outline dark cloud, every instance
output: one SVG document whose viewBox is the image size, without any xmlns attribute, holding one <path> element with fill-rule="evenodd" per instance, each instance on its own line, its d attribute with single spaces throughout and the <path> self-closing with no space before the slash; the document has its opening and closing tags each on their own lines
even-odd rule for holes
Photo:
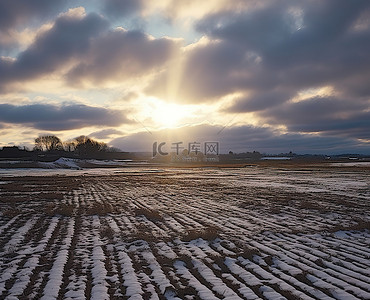
<svg viewBox="0 0 370 300">
<path fill-rule="evenodd" d="M 89 126 L 117 126 L 130 121 L 124 116 L 122 111 L 115 110 L 98 107 L 94 107 L 81 104 L 67 104 L 59 106 L 48 104 L 34 104 L 19 106 L 8 104 L 0 104 L 0 122 L 5 123 L 26 125 L 38 129 L 56 131 L 77 129 Z"/>
<path fill-rule="evenodd" d="M 85 16 L 78 16 L 66 13 L 60 16 L 55 22 L 54 26 L 49 30 L 38 36 L 33 44 L 28 47 L 25 51 L 20 53 L 17 59 L 11 60 L 4 58 L 0 58 L 0 90 L 2 85 L 6 86 L 6 83 L 34 79 L 42 75 L 51 73 L 57 70 L 73 59 L 77 59 L 83 57 L 88 50 L 92 39 L 97 36 L 108 27 L 108 23 L 98 15 L 93 13 Z"/>
<path fill-rule="evenodd" d="M 177 42 L 166 38 L 154 39 L 139 31 L 127 31 L 122 29 L 118 29 L 114 31 L 110 31 L 96 39 L 94 41 L 79 64 L 74 67 L 66 76 L 69 83 L 76 85 L 89 80 L 95 84 L 101 84 L 106 81 L 126 79 L 146 74 L 156 68 L 163 68 L 168 59 L 178 51 L 178 46 Z"/>
<path fill-rule="evenodd" d="M 281 90 L 277 89 L 267 90 L 269 91 L 252 92 L 249 96 L 238 99 L 228 107 L 227 106 L 226 111 L 233 112 L 233 113 L 244 112 L 256 111 L 265 110 L 266 108 L 270 108 L 274 106 L 285 102 L 295 95 L 289 90 Z"/>
<path fill-rule="evenodd" d="M 370 46 L 367 38 L 368 32 L 357 32 L 350 29 L 360 17 L 364 10 L 370 9 L 370 3 L 366 0 L 351 2 L 345 0 L 315 1 L 282 1 L 275 1 L 257 10 L 237 13 L 231 13 L 211 15 L 198 23 L 198 30 L 212 37 L 228 41 L 242 46 L 249 51 L 254 51 L 262 56 L 264 64 L 269 67 L 284 68 L 291 67 L 298 63 L 298 65 L 324 63 L 330 65 L 345 57 L 359 60 L 364 57 L 368 61 L 365 50 Z M 360 58 L 355 57 L 353 51 L 362 54 Z M 349 62 L 342 61 L 341 65 Z"/>
<path fill-rule="evenodd" d="M 125 17 L 130 15 L 136 12 L 141 10 L 143 8 L 144 2 L 143 0 L 105 0 L 104 3 L 103 11 L 109 16 L 117 19 Z"/>
<path fill-rule="evenodd" d="M 114 137 L 114 136 L 121 135 L 121 136 L 125 134 L 121 131 L 117 130 L 113 128 L 109 128 L 111 129 L 105 129 L 98 131 L 94 132 L 88 135 L 91 137 L 99 139 L 110 139 Z"/>
<path fill-rule="evenodd" d="M 143 132 L 112 140 L 110 144 L 125 151 L 134 152 L 151 152 L 153 143 L 156 142 L 167 142 L 163 149 L 164 150 L 171 153 L 171 142 L 183 142 L 182 146 L 187 148 L 189 142 L 200 142 L 203 150 L 205 141 L 218 141 L 220 146 L 221 153 L 228 153 L 229 151 L 238 152 L 258 151 L 262 153 L 285 153 L 291 151 L 302 154 L 307 153 L 315 153 L 330 154 L 351 152 L 366 153 L 366 147 L 355 139 L 339 137 L 291 133 L 283 134 L 276 130 L 264 127 L 245 126 L 225 128 L 220 134 L 221 126 L 202 125 L 196 126 L 158 131 L 151 134 L 147 132 Z"/>
<path fill-rule="evenodd" d="M 223 96 L 233 93 L 241 93 L 245 95 L 229 110 L 235 112 L 261 111 L 284 103 L 303 90 L 330 85 L 338 93 L 349 96 L 351 101 L 363 101 L 359 97 L 368 97 L 370 93 L 368 82 L 370 81 L 370 38 L 370 26 L 356 30 L 356 25 L 366 12 L 370 12 L 370 2 L 365 0 L 350 2 L 345 0 L 335 1 L 296 1 L 283 0 L 266 3 L 258 8 L 235 12 L 227 11 L 209 15 L 197 24 L 197 30 L 211 38 L 211 42 L 193 47 L 184 53 L 184 61 L 176 95 L 170 95 L 180 101 L 194 103 L 219 100 Z M 160 75 L 146 91 L 164 98 L 168 97 L 168 85 L 172 83 L 172 74 L 170 69 Z"/>
<path fill-rule="evenodd" d="M 276 1 L 256 10 L 235 13 L 229 12 L 211 15 L 199 22 L 197 27 L 200 32 L 205 33 L 211 37 L 241 48 L 246 53 L 253 53 L 261 58 L 257 69 L 253 71 L 253 76 L 247 77 L 240 81 L 238 88 L 251 87 L 257 92 L 275 89 L 277 87 L 289 91 L 324 85 L 334 85 L 336 89 L 357 95 L 359 87 L 365 94 L 368 90 L 370 58 L 368 54 L 370 50 L 370 28 L 356 30 L 355 25 L 365 12 L 370 12 L 370 2 L 365 0 L 351 2 L 344 0 L 336 1 L 329 1 Z M 240 60 L 240 67 L 232 69 L 242 75 L 250 68 Z M 235 51 L 231 51 L 227 55 L 235 57 Z M 352 92 L 350 86 L 357 86 Z M 358 79 L 353 83 L 353 77 Z"/>
<path fill-rule="evenodd" d="M 179 45 L 176 41 L 166 38 L 155 39 L 139 31 L 129 31 L 118 29 L 113 31 L 109 29 L 109 23 L 102 17 L 93 13 L 83 16 L 77 13 L 66 13 L 58 17 L 51 29 L 38 36 L 32 45 L 18 55 L 17 59 L 0 58 L 0 90 L 4 91 L 9 90 L 9 84 L 35 79 L 43 75 L 59 72 L 70 63 L 75 66 L 65 74 L 65 78 L 70 85 L 77 86 L 88 81 L 100 85 L 108 81 L 115 81 L 147 74 L 157 68 L 163 68 L 167 61 L 178 54 Z"/>
<path fill-rule="evenodd" d="M 370 114 L 369 110 L 370 102 L 352 102 L 347 99 L 340 99 L 332 97 L 315 97 L 296 103 L 288 103 L 265 111 L 260 115 L 270 124 L 283 124 L 287 127 L 289 131 L 311 133 L 320 132 L 329 135 L 344 136 L 361 139 L 370 139 Z"/>
<path fill-rule="evenodd" d="M 5 30 L 11 27 L 21 24 L 23 25 L 34 18 L 42 19 L 46 19 L 51 15 L 55 15 L 61 7 L 65 7 L 69 1 L 65 0 L 31 0 L 33 1 L 25 0 L 0 0 L 0 30 Z"/>
<path fill-rule="evenodd" d="M 57 19 L 53 28 L 38 38 L 35 43 L 19 56 L 16 65 L 16 70 L 18 74 L 26 74 L 23 76 L 33 76 L 42 72 L 47 73 L 51 72 L 71 59 L 75 57 L 81 57 L 89 48 L 91 38 L 97 36 L 103 29 L 107 28 L 108 23 L 98 15 L 94 14 L 90 14 L 80 19 L 66 15 Z"/>
</svg>

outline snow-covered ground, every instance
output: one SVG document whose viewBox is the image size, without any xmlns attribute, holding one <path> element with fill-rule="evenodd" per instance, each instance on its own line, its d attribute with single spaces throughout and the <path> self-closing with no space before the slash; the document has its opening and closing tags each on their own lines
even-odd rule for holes
<svg viewBox="0 0 370 300">
<path fill-rule="evenodd" d="M 146 169 L 140 168 L 79 170 L 75 169 L 24 170 L 0 170 L 0 299 L 370 299 L 370 236 L 369 227 L 370 175 L 366 170 L 305 168 L 293 169 L 252 167 L 229 169 Z"/>
<path fill-rule="evenodd" d="M 337 163 L 333 163 L 330 165 L 337 167 L 347 167 L 351 166 L 358 167 L 370 167 L 370 162 L 368 161 L 361 162 L 356 161 L 358 162 L 349 162 Z"/>
</svg>

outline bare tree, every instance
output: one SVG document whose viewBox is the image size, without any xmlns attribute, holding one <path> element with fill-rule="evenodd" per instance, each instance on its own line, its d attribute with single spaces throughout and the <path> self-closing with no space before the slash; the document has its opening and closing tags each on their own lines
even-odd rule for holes
<svg viewBox="0 0 370 300">
<path fill-rule="evenodd" d="M 46 151 L 63 150 L 63 146 L 62 142 L 57 136 L 53 135 L 44 135 L 46 136 L 41 136 L 35 139 L 35 143 L 34 150 Z"/>
<path fill-rule="evenodd" d="M 74 152 L 76 150 L 77 142 L 74 140 L 66 142 L 63 143 L 64 149 L 65 151 L 70 152 Z"/>
<path fill-rule="evenodd" d="M 80 136 L 74 139 L 76 143 L 75 150 L 81 157 L 90 157 L 102 152 L 107 152 L 108 148 L 107 144 L 102 142 L 99 142 L 93 139 L 86 136 Z"/>
</svg>

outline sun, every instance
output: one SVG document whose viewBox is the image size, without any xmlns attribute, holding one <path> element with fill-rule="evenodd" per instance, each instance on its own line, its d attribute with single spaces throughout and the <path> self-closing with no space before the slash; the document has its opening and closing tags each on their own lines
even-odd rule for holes
<svg viewBox="0 0 370 300">
<path fill-rule="evenodd" d="M 169 128 L 173 128 L 179 126 L 191 117 L 191 113 L 188 107 L 179 104 L 169 103 L 164 102 L 159 100 L 155 104 L 151 113 L 151 117 L 155 124 L 159 126 Z"/>
<path fill-rule="evenodd" d="M 199 118 L 203 118 L 199 113 L 199 108 L 197 105 L 189 104 L 183 104 L 165 101 L 155 97 L 144 97 L 136 99 L 135 106 L 136 115 L 133 117 L 144 126 L 154 129 L 176 128 L 191 124 L 199 123 Z"/>
</svg>

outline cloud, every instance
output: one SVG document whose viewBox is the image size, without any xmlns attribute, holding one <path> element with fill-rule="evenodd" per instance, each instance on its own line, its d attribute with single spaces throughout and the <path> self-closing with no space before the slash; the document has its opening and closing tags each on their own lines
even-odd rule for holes
<svg viewBox="0 0 370 300">
<path fill-rule="evenodd" d="M 19 106 L 8 104 L 0 104 L 0 122 L 11 124 L 21 124 L 38 129 L 56 131 L 78 129 L 89 126 L 116 126 L 131 122 L 124 116 L 122 111 L 114 110 L 105 108 L 89 106 L 81 104 L 67 104 L 59 106 L 48 104 L 34 104 Z"/>
<path fill-rule="evenodd" d="M 283 1 L 265 2 L 257 7 L 246 10 L 227 10 L 208 15 L 198 22 L 196 26 L 199 32 L 207 36 L 207 42 L 201 41 L 186 48 L 182 57 L 181 74 L 177 83 L 176 98 L 180 102 L 195 103 L 216 101 L 225 96 L 236 93 L 243 95 L 229 111 L 242 112 L 261 111 L 286 102 L 303 90 L 323 86 L 332 86 L 336 92 L 348 95 L 354 101 L 361 101 L 356 98 L 369 96 L 370 64 L 370 38 L 370 26 L 363 26 L 361 30 L 355 30 L 356 25 L 363 17 L 364 12 L 370 12 L 370 2 L 363 0 L 354 3 L 343 0 L 319 2 L 313 1 L 293 1 Z M 171 82 L 172 73 L 170 69 L 158 76 L 146 91 L 162 98 L 168 98 L 168 86 Z"/>
<path fill-rule="evenodd" d="M 108 32 L 95 39 L 91 46 L 85 54 L 80 63 L 73 67 L 66 76 L 69 83 L 73 85 L 78 85 L 84 82 L 91 82 L 95 84 L 100 85 L 107 81 L 119 81 L 123 79 L 134 78 L 138 76 L 144 76 L 151 72 L 157 68 L 163 68 L 168 60 L 178 51 L 179 47 L 178 42 L 167 38 L 163 38 L 155 39 L 139 31 L 129 31 L 120 28 Z"/>
<path fill-rule="evenodd" d="M 366 144 L 360 143 L 355 139 L 348 138 L 292 133 L 282 133 L 271 128 L 250 126 L 228 127 L 219 133 L 222 127 L 203 124 L 201 125 L 184 127 L 180 128 L 157 131 L 150 134 L 147 132 L 142 132 L 119 138 L 112 140 L 110 144 L 125 151 L 132 152 L 151 152 L 153 143 L 156 142 L 166 142 L 163 149 L 164 151 L 171 152 L 172 142 L 183 142 L 182 146 L 187 148 L 189 142 L 200 142 L 201 151 L 204 151 L 204 142 L 218 141 L 221 153 L 228 153 L 230 150 L 236 153 L 252 151 L 258 151 L 262 153 L 285 153 L 291 151 L 302 154 L 307 153 L 318 153 L 327 154 L 344 153 L 354 151 L 361 153 L 366 153 L 367 149 Z"/>
<path fill-rule="evenodd" d="M 48 30 L 40 34 L 30 46 L 24 51 L 20 53 L 16 59 L 12 59 L 0 57 L 0 75 L 1 83 L 0 87 L 9 83 L 34 79 L 43 75 L 55 72 L 74 59 L 79 59 L 83 57 L 88 50 L 92 39 L 100 34 L 102 31 L 107 29 L 108 25 L 107 21 L 100 16 L 93 13 L 86 15 L 83 8 L 72 9 L 58 17 L 52 27 Z"/>
<path fill-rule="evenodd" d="M 0 91 L 7 92 L 11 91 L 12 84 L 34 80 L 43 76 L 52 74 L 63 81 L 75 87 L 90 83 L 101 86 L 106 83 L 117 82 L 121 83 L 121 80 L 145 76 L 156 70 L 164 68 L 168 60 L 176 57 L 180 47 L 180 40 L 175 40 L 168 38 L 162 38 L 156 39 L 140 31 L 128 31 L 121 28 L 110 30 L 108 21 L 101 16 L 94 13 L 86 14 L 84 8 L 79 7 L 62 14 L 57 18 L 51 28 L 40 33 L 31 45 L 15 58 L 5 57 L 0 57 Z"/>
<path fill-rule="evenodd" d="M 370 139 L 370 113 L 369 109 L 370 105 L 369 101 L 359 102 L 352 102 L 347 99 L 343 99 L 332 97 L 313 97 L 297 103 L 288 103 L 265 111 L 260 115 L 270 124 L 284 124 L 289 131 L 310 133 L 319 132 L 327 134 L 362 139 Z"/>
<path fill-rule="evenodd" d="M 352 80 L 353 76 L 359 78 L 361 73 L 369 80 L 369 69 L 370 59 L 368 55 L 370 48 L 370 40 L 367 38 L 370 32 L 370 27 L 359 30 L 352 30 L 365 11 L 370 12 L 370 2 L 365 0 L 353 2 L 342 0 L 321 2 L 311 1 L 275 1 L 261 8 L 237 13 L 228 12 L 211 15 L 200 21 L 197 25 L 198 30 L 212 38 L 217 39 L 241 49 L 246 53 L 254 54 L 260 61 L 252 76 L 240 81 L 239 89 L 246 85 L 258 91 L 279 87 L 288 90 L 298 90 L 314 86 L 330 84 L 335 85 L 337 89 L 342 90 L 341 83 Z M 233 69 L 238 72 L 249 67 L 241 61 L 241 69 Z M 229 55 L 234 57 L 235 51 L 229 51 Z M 361 79 L 362 84 L 365 85 L 365 80 Z"/>
<path fill-rule="evenodd" d="M 228 12 L 211 15 L 200 21 L 197 25 L 199 31 L 213 38 L 224 40 L 241 45 L 250 51 L 254 51 L 263 56 L 264 62 L 276 66 L 282 67 L 304 61 L 311 63 L 323 58 L 336 59 L 353 47 L 358 45 L 359 39 L 365 38 L 366 32 L 355 32 L 350 29 L 360 17 L 364 10 L 369 10 L 370 4 L 367 0 L 361 0 L 354 3 L 343 0 L 332 0 L 323 2 L 313 1 L 284 1 L 273 1 L 270 4 L 258 9 L 238 12 Z M 345 42 L 350 42 L 345 49 L 338 49 L 333 55 L 329 56 L 332 47 Z"/>
<path fill-rule="evenodd" d="M 3 30 L 16 26 L 20 24 L 24 25 L 27 22 L 34 18 L 40 18 L 45 19 L 48 17 L 52 16 L 62 7 L 66 6 L 67 1 L 63 0 L 34 0 L 30 1 L 26 0 L 2 0 L 0 3 L 0 29 Z"/>
<path fill-rule="evenodd" d="M 227 112 L 239 113 L 244 112 L 256 112 L 261 110 L 270 109 L 276 105 L 286 102 L 294 96 L 293 92 L 289 90 L 279 90 L 279 88 L 266 91 L 253 92 L 246 96 L 238 98 L 228 107 L 224 110 Z"/>
<path fill-rule="evenodd" d="M 88 135 L 94 138 L 101 139 L 111 139 L 116 136 L 119 135 L 121 136 L 125 134 L 121 131 L 117 130 L 113 128 L 109 128 L 111 129 L 105 129 L 91 133 Z"/>
</svg>

